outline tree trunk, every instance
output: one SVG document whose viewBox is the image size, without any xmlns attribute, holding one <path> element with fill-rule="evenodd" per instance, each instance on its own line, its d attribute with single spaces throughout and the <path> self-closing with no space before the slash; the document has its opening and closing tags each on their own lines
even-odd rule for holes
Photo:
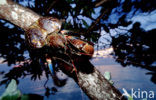
<svg viewBox="0 0 156 100">
<path fill-rule="evenodd" d="M 122 98 L 122 94 L 112 85 L 108 82 L 98 70 L 88 61 L 88 64 L 79 65 L 80 67 L 80 71 L 78 71 L 77 76 L 77 78 L 79 79 L 75 80 L 80 87 L 87 95 L 90 99 L 99 100 L 119 100 Z M 0 0 L 0 18 L 7 20 L 25 30 L 34 22 L 40 18 L 41 16 L 35 13 L 29 9 L 28 9 L 17 4 L 11 1 L 7 0 Z M 86 70 L 88 67 L 91 71 L 87 73 L 83 71 Z"/>
</svg>

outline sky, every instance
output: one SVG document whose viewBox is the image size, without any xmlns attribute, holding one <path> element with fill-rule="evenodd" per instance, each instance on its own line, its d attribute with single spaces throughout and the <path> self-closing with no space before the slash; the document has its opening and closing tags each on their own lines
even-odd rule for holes
<svg viewBox="0 0 156 100">
<path fill-rule="evenodd" d="M 156 28 L 156 10 L 153 11 L 149 13 L 145 13 L 139 14 L 132 18 L 133 23 L 138 22 L 142 23 L 141 24 L 141 27 L 145 29 L 147 31 L 151 30 L 152 29 Z"/>
<path fill-rule="evenodd" d="M 140 88 L 143 90 L 152 90 L 156 91 L 155 84 L 153 84 L 150 80 L 151 76 L 146 75 L 146 74 L 148 71 L 143 69 L 141 70 L 138 68 L 131 66 L 129 66 L 125 68 L 116 63 L 110 56 L 107 56 L 112 52 L 112 48 L 108 48 L 104 50 L 95 51 L 93 58 L 91 61 L 94 65 L 95 64 L 98 69 L 103 73 L 106 71 L 110 71 L 112 74 L 113 81 L 115 82 L 115 86 L 116 86 L 121 89 L 124 87 L 125 88 L 130 90 L 132 88 Z M 141 23 L 141 27 L 145 29 L 146 31 L 156 28 L 156 10 L 150 13 L 151 14 L 144 13 L 136 15 L 131 19 L 134 22 L 132 23 L 139 22 Z M 43 83 L 41 84 L 36 84 L 33 82 L 29 83 L 33 86 L 26 86 L 30 88 L 28 88 L 23 87 L 23 84 L 28 81 L 26 80 L 20 80 L 21 82 L 19 86 L 21 90 L 25 92 L 25 93 L 32 92 L 31 89 L 35 92 L 43 95 L 44 91 L 43 88 L 41 88 L 44 82 L 38 81 L 39 82 Z M 69 93 L 75 93 L 76 96 L 77 91 L 81 91 L 80 90 L 76 85 L 73 86 L 74 82 L 69 79 L 69 84 L 64 87 L 65 88 L 60 89 L 60 93 L 65 94 L 59 99 L 63 98 L 64 95 L 69 96 L 70 99 L 71 94 Z M 99 44 L 101 40 L 102 41 L 106 43 L 108 42 L 103 38 L 107 38 L 108 39 L 109 37 L 105 31 L 103 29 L 101 33 L 102 36 L 104 36 L 99 38 Z M 91 16 L 94 16 L 96 19 L 99 15 L 99 12 L 101 8 L 94 9 L 96 13 Z M 79 18 L 85 19 L 90 26 L 91 22 L 89 19 L 88 19 L 82 16 L 79 16 Z M 117 17 L 116 15 L 112 15 L 112 17 L 113 19 Z M 4 64 L 1 64 L 0 67 L 4 66 Z M 67 19 L 67 21 L 71 19 L 69 15 L 69 19 Z M 2 60 L 4 59 L 0 59 L 0 63 Z M 81 95 L 79 94 L 78 94 L 79 96 Z M 7 25 L 9 26 L 8 23 Z M 9 67 L 4 67 L 7 68 Z M 35 87 L 36 85 L 36 89 Z M 74 98 L 73 96 L 72 98 Z M 113 33 L 113 30 L 112 31 Z M 44 80 L 45 82 L 45 79 Z M 27 92 L 26 90 L 27 89 Z M 67 93 L 64 93 L 65 92 Z"/>
</svg>

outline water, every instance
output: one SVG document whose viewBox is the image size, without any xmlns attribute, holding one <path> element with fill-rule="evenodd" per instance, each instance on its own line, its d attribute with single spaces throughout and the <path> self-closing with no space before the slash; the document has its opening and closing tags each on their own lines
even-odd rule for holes
<svg viewBox="0 0 156 100">
<path fill-rule="evenodd" d="M 123 88 L 127 90 L 127 92 L 131 95 L 133 89 L 133 93 L 135 92 L 136 97 L 135 100 L 141 100 L 141 93 L 142 91 L 146 91 L 148 96 L 150 91 L 153 91 L 154 93 L 154 99 L 149 99 L 149 98 L 146 100 L 156 100 L 156 96 L 155 98 L 156 92 L 156 85 L 152 82 L 150 81 L 152 76 L 151 75 L 147 75 L 145 74 L 149 72 L 148 70 L 137 67 L 131 66 L 123 67 L 119 64 L 115 62 L 115 61 L 112 57 L 102 58 L 99 57 L 92 60 L 92 63 L 98 68 L 100 72 L 104 74 L 105 71 L 107 71 L 111 72 L 112 78 L 112 79 L 114 82 L 115 87 L 118 88 L 123 94 Z M 143 97 L 145 98 L 146 96 L 144 95 Z"/>
<path fill-rule="evenodd" d="M 147 70 L 132 66 L 123 67 L 119 64 L 115 62 L 115 60 L 111 57 L 95 57 L 97 58 L 93 58 L 91 61 L 102 74 L 104 74 L 105 71 L 107 71 L 111 72 L 113 83 L 114 81 L 114 86 L 120 90 L 123 94 L 123 88 L 126 89 L 129 94 L 130 94 L 132 89 L 139 92 L 140 91 L 145 91 L 149 92 L 150 91 L 154 91 L 155 94 L 153 95 L 156 95 L 156 87 L 154 83 L 150 81 L 151 77 L 150 75 L 146 75 L 149 71 Z M 44 74 L 43 74 L 40 80 L 38 79 L 34 81 L 33 81 L 29 75 L 27 77 L 19 79 L 18 89 L 20 89 L 23 94 L 37 94 L 41 96 L 44 96 L 44 100 L 52 100 L 50 99 L 57 100 L 88 100 L 88 98 L 82 91 L 76 83 L 70 78 L 68 78 L 67 83 L 66 85 L 62 87 L 58 87 L 54 85 L 52 80 L 51 77 L 46 85 L 47 86 L 50 88 L 54 87 L 57 88 L 57 92 L 48 96 L 49 97 L 45 96 L 45 89 L 44 85 L 47 79 L 46 78 Z M 8 68 L 6 64 L 0 64 L 0 71 L 5 70 L 3 71 L 8 71 L 12 68 L 9 67 Z M 5 88 L 5 86 L 3 85 L 1 86 L 0 87 L 0 94 L 2 94 L 4 92 Z M 2 75 L 0 75 L 0 80 L 2 80 Z M 156 99 L 150 99 L 152 100 L 156 100 Z"/>
</svg>

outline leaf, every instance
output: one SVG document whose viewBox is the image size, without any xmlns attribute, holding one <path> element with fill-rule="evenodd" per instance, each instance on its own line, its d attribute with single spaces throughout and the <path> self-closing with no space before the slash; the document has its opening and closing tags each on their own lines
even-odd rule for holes
<svg viewBox="0 0 156 100">
<path fill-rule="evenodd" d="M 29 100 L 29 95 L 22 95 L 21 100 Z"/>
<path fill-rule="evenodd" d="M 21 92 L 18 90 L 17 89 L 17 84 L 15 80 L 13 78 L 10 83 L 8 85 L 5 91 L 0 98 L 0 100 L 16 100 L 21 96 Z"/>
<path fill-rule="evenodd" d="M 104 77 L 113 85 L 114 83 L 111 79 L 111 73 L 107 71 L 104 73 Z"/>
<path fill-rule="evenodd" d="M 129 95 L 128 100 L 132 100 L 134 99 L 130 96 Z"/>
<path fill-rule="evenodd" d="M 3 96 L 1 100 L 18 100 L 19 96 L 20 98 L 21 93 L 18 89 L 16 92 L 10 95 Z"/>
<path fill-rule="evenodd" d="M 104 76 L 109 82 L 111 80 L 111 76 L 110 72 L 106 71 L 104 74 Z"/>
<path fill-rule="evenodd" d="M 109 82 L 113 85 L 114 83 L 111 79 Z"/>
<path fill-rule="evenodd" d="M 11 93 L 17 90 L 17 85 L 15 80 L 13 78 L 10 83 L 8 85 L 5 92 L 7 93 Z"/>
</svg>

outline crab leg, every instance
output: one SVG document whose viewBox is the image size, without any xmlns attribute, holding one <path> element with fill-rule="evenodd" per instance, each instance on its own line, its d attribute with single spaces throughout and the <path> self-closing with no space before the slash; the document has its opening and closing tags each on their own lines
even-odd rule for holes
<svg viewBox="0 0 156 100">
<path fill-rule="evenodd" d="M 77 70 L 73 61 L 71 59 L 72 64 L 74 68 L 73 68 L 72 72 L 75 71 L 76 77 L 78 82 L 78 77 Z"/>
<path fill-rule="evenodd" d="M 71 72 L 71 73 L 75 72 L 77 79 L 78 81 L 78 76 L 77 78 L 78 74 L 77 76 L 77 70 L 75 66 L 74 62 L 69 56 L 71 63 L 68 62 L 62 59 L 57 57 L 52 57 L 55 59 L 62 61 L 70 66 L 74 67 L 73 68 Z"/>
</svg>

